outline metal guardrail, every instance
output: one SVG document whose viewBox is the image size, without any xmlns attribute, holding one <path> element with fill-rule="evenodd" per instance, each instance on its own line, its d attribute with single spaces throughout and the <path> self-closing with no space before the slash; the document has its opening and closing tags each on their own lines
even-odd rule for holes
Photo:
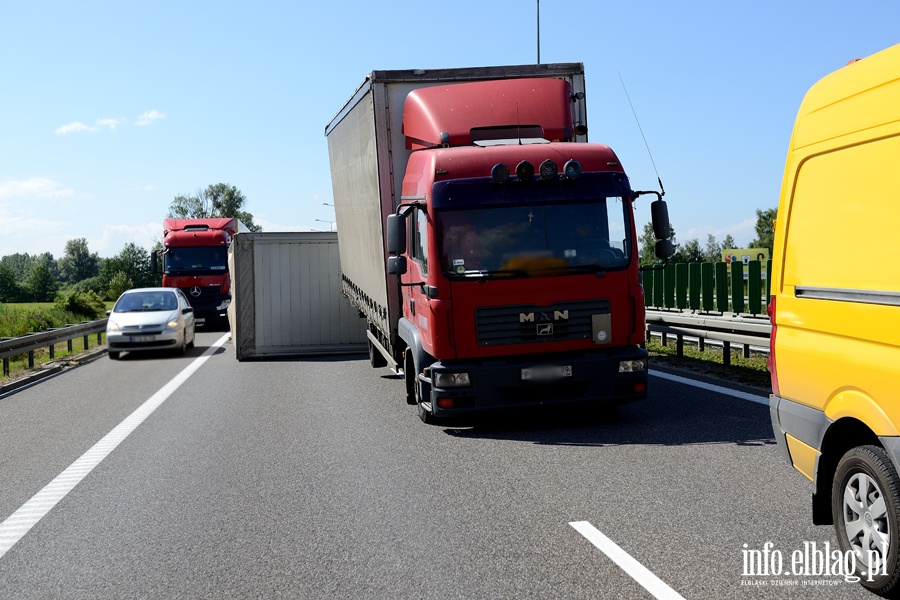
<svg viewBox="0 0 900 600">
<path fill-rule="evenodd" d="M 749 357 L 751 346 L 767 349 L 771 333 L 771 325 L 768 318 L 751 315 L 707 314 L 674 310 L 669 311 L 646 309 L 646 333 L 648 341 L 652 333 L 662 334 L 664 344 L 668 335 L 676 337 L 676 353 L 679 357 L 683 356 L 684 337 L 696 338 L 702 351 L 707 340 L 714 340 L 723 343 L 723 365 L 731 365 L 731 344 L 741 344 L 744 358 Z"/>
<path fill-rule="evenodd" d="M 68 342 L 68 352 L 72 352 L 74 339 L 83 337 L 85 349 L 89 342 L 89 336 L 96 333 L 98 343 L 102 343 L 102 335 L 105 331 L 108 319 L 104 318 L 99 320 L 57 328 L 42 332 L 29 334 L 21 337 L 0 339 L 0 356 L 2 360 L 4 376 L 9 376 L 10 372 L 9 362 L 11 358 L 28 353 L 29 370 L 34 368 L 34 351 L 43 348 L 48 348 L 50 359 L 55 357 L 55 345 L 64 342 Z"/>
</svg>

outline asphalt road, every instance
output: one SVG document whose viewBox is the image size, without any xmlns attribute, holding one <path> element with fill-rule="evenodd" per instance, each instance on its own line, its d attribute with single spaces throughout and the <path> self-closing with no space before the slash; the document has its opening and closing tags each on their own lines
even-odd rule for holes
<svg viewBox="0 0 900 600">
<path fill-rule="evenodd" d="M 532 414 L 475 424 L 424 425 L 404 400 L 402 382 L 386 369 L 373 370 L 364 356 L 239 363 L 229 342 L 215 348 L 223 333 L 202 333 L 188 356 L 126 355 L 117 362 L 102 358 L 0 398 L 0 598 L 271 598 L 434 599 L 773 598 L 872 598 L 869 593 L 837 576 L 793 574 L 791 558 L 799 551 L 836 546 L 833 529 L 810 525 L 810 483 L 783 463 L 773 441 L 767 406 L 713 390 L 652 375 L 650 398 L 605 417 L 571 410 Z M 766 563 L 788 570 L 779 575 L 746 572 L 748 556 L 761 557 L 767 547 Z M 139 420 L 125 420 L 143 405 Z"/>
</svg>

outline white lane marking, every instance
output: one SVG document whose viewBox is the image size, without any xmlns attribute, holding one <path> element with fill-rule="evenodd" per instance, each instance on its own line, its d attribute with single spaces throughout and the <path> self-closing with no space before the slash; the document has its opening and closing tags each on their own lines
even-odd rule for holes
<svg viewBox="0 0 900 600">
<path fill-rule="evenodd" d="M 146 401 L 104 437 L 10 516 L 0 524 L 0 559 L 42 518 L 79 483 L 182 384 L 210 358 L 229 338 L 231 334 L 226 334 Z"/>
<path fill-rule="evenodd" d="M 587 521 L 569 522 L 572 527 L 606 555 L 623 570 L 658 600 L 685 600 L 684 598 L 612 541 Z"/>
<path fill-rule="evenodd" d="M 716 392 L 722 394 L 768 406 L 770 401 L 768 397 L 756 395 L 725 387 L 694 380 L 687 378 L 657 371 L 651 371 L 650 374 L 660 378 Z"/>
</svg>

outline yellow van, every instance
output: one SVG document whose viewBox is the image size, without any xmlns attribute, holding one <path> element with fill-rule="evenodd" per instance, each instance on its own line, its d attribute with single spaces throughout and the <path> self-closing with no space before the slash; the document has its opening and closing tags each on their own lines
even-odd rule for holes
<svg viewBox="0 0 900 600">
<path fill-rule="evenodd" d="M 801 105 L 791 139 L 776 222 L 769 315 L 773 325 L 769 363 L 773 391 L 769 408 L 779 449 L 790 464 L 814 483 L 812 518 L 817 525 L 834 524 L 843 555 L 854 564 L 863 585 L 879 595 L 900 594 L 900 476 L 900 244 L 895 238 L 900 228 L 900 44 L 851 63 L 819 80 L 808 92 Z"/>
</svg>

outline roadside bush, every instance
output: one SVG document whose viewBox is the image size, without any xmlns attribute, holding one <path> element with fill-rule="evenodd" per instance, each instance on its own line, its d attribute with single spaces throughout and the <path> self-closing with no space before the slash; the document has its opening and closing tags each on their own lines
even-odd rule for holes
<svg viewBox="0 0 900 600">
<path fill-rule="evenodd" d="M 120 295 L 125 291 L 134 287 L 133 282 L 124 271 L 117 271 L 112 278 L 107 293 L 107 297 L 111 300 L 117 300 Z"/>
<path fill-rule="evenodd" d="M 54 307 L 81 317 L 91 320 L 100 318 L 105 315 L 106 307 L 104 299 L 92 289 L 85 292 L 69 292 L 63 295 L 59 296 L 54 304 Z"/>
</svg>

